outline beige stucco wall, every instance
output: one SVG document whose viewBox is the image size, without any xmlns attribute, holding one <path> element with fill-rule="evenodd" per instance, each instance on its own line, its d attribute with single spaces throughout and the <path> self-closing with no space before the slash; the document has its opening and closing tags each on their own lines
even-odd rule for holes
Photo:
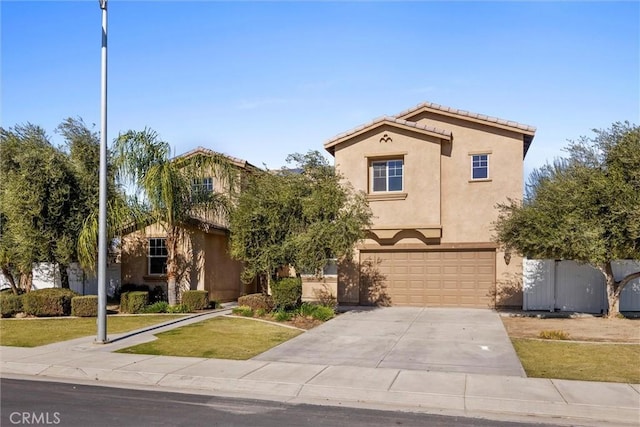
<svg viewBox="0 0 640 427">
<path fill-rule="evenodd" d="M 403 246 L 412 248 L 463 245 L 468 247 L 493 245 L 493 223 L 497 218 L 498 212 L 495 205 L 510 198 L 521 199 L 523 189 L 523 137 L 521 133 L 424 111 L 406 120 L 452 132 L 452 142 L 387 125 L 373 129 L 335 146 L 335 167 L 356 189 L 369 193 L 370 179 L 369 160 L 378 156 L 403 157 L 405 162 L 404 185 L 405 198 L 401 200 L 375 200 L 371 197 L 369 202 L 374 216 L 372 229 L 385 228 L 428 228 L 441 227 L 441 239 L 425 238 L 416 232 L 406 231 L 389 240 L 380 240 L 374 234 L 364 241 L 364 245 L 387 245 L 391 248 Z M 512 285 L 522 270 L 522 260 L 513 254 L 507 266 L 503 252 L 497 251 L 496 258 L 497 303 L 505 305 L 520 305 L 522 301 L 521 291 Z M 342 303 L 358 303 L 358 287 L 352 283 L 357 280 L 357 270 L 352 265 L 353 274 L 341 274 L 338 285 L 338 295 Z M 489 154 L 489 180 L 471 181 L 471 154 Z"/>
<path fill-rule="evenodd" d="M 335 153 L 335 168 L 357 189 L 367 193 L 370 186 L 371 174 L 369 165 L 372 160 L 383 160 L 393 158 L 404 158 L 404 189 L 402 193 L 406 193 L 406 200 L 368 200 L 374 216 L 375 227 L 393 227 L 399 225 L 438 225 L 440 221 L 440 182 L 441 144 L 438 138 L 388 126 L 383 126 L 358 136 L 349 142 L 338 146 Z M 430 209 L 424 209 L 425 204 Z"/>
<path fill-rule="evenodd" d="M 222 301 L 229 301 L 237 299 L 241 294 L 254 292 L 255 285 L 243 285 L 240 279 L 243 264 L 230 258 L 227 247 L 228 237 L 222 232 L 207 233 L 195 228 L 185 228 L 183 238 L 179 243 L 177 256 L 179 261 L 178 282 L 183 290 L 192 289 L 204 290 L 208 291 L 211 300 Z M 122 242 L 122 283 L 146 284 L 152 288 L 158 284 L 166 290 L 166 278 L 162 276 L 154 276 L 148 275 L 148 238 L 157 237 L 165 237 L 164 229 L 159 224 L 153 224 L 140 231 L 124 236 Z"/>
</svg>

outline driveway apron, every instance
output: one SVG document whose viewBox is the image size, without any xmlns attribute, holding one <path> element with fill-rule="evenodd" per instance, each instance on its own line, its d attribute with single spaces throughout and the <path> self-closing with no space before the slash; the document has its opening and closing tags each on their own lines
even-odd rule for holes
<svg viewBox="0 0 640 427">
<path fill-rule="evenodd" d="M 495 375 L 526 376 L 523 368 L 508 337 L 498 314 L 488 309 L 385 307 L 381 308 L 358 308 L 342 314 L 332 320 L 270 350 L 255 357 L 254 360 L 328 365 L 389 368 L 429 371 L 473 373 Z"/>
</svg>

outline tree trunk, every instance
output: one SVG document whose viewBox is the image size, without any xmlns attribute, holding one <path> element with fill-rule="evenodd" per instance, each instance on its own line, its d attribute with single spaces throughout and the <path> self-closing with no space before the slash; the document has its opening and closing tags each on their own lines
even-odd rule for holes
<svg viewBox="0 0 640 427">
<path fill-rule="evenodd" d="M 59 269 L 60 273 L 61 283 L 61 287 L 65 289 L 69 289 L 70 287 L 68 273 L 68 269 L 67 271 L 68 266 L 64 264 L 58 264 Z"/>
<path fill-rule="evenodd" d="M 6 281 L 9 283 L 14 294 L 17 295 L 19 294 L 19 290 L 17 286 L 16 285 L 15 280 L 13 276 L 9 270 L 8 267 L 3 265 L 1 268 L 1 271 Z"/>
<path fill-rule="evenodd" d="M 640 277 L 640 271 L 628 275 L 621 279 L 620 281 L 616 282 L 613 274 L 611 261 L 597 268 L 605 275 L 608 306 L 609 307 L 605 317 L 610 318 L 616 317 L 620 315 L 619 306 L 620 296 L 625 286 L 635 279 Z"/>
<path fill-rule="evenodd" d="M 179 303 L 180 299 L 178 296 L 178 289 L 176 281 L 176 255 L 177 239 L 175 234 L 170 230 L 166 237 L 167 257 L 167 263 L 166 267 L 167 271 L 167 287 L 168 301 L 169 305 L 175 305 Z"/>
<path fill-rule="evenodd" d="M 29 292 L 31 291 L 32 283 L 32 271 L 30 271 L 26 273 L 20 273 L 19 285 L 23 290 L 25 292 Z"/>
</svg>

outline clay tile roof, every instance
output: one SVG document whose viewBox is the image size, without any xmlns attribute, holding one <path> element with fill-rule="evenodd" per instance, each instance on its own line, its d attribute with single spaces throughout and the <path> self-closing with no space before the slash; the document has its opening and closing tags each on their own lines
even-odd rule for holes
<svg viewBox="0 0 640 427">
<path fill-rule="evenodd" d="M 445 112 L 464 117 L 466 117 L 497 124 L 508 127 L 531 134 L 535 133 L 536 127 L 502 119 L 485 115 L 457 109 L 440 105 L 434 103 L 427 102 L 416 105 L 418 106 L 405 110 L 395 116 L 396 117 L 405 117 L 410 115 L 423 109 L 435 110 Z"/>
<path fill-rule="evenodd" d="M 189 157 L 198 154 L 208 155 L 217 154 L 221 155 L 228 159 L 232 163 L 240 167 L 244 168 L 248 166 L 253 168 L 257 168 L 245 160 L 228 155 L 221 153 L 215 151 L 201 146 L 195 148 L 176 157 L 178 158 L 185 157 Z"/>
<path fill-rule="evenodd" d="M 419 124 L 394 117 L 388 116 L 382 116 L 362 125 L 356 127 L 348 131 L 344 132 L 325 142 L 324 146 L 326 150 L 334 146 L 340 141 L 345 138 L 358 133 L 362 131 L 379 125 L 383 123 L 388 123 L 400 125 L 416 129 L 416 130 L 430 133 L 442 136 L 445 139 L 451 139 L 451 132 L 433 127 Z"/>
</svg>

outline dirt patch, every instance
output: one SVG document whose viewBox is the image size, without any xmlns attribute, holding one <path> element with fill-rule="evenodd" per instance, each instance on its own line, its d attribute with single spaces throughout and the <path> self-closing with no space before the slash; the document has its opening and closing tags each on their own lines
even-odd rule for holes
<svg viewBox="0 0 640 427">
<path fill-rule="evenodd" d="M 501 316 L 501 318 L 509 336 L 513 338 L 539 338 L 540 331 L 563 331 L 569 335 L 569 340 L 603 342 L 619 342 L 640 344 L 640 319 L 623 319 L 619 318 L 607 319 L 596 317 L 572 318 L 546 318 Z"/>
<path fill-rule="evenodd" d="M 289 321 L 284 322 L 280 322 L 292 326 L 302 329 L 308 330 L 313 328 L 325 322 L 320 321 L 311 317 L 296 316 Z"/>
</svg>

